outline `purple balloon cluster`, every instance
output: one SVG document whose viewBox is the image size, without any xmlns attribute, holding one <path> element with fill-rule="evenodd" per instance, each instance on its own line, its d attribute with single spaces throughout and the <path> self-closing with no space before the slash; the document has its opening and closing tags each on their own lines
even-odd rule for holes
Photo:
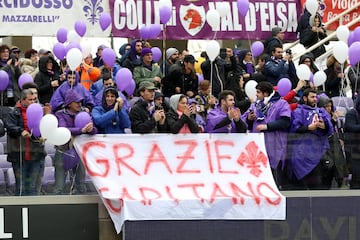
<svg viewBox="0 0 360 240">
<path fill-rule="evenodd" d="M 145 26 L 141 27 L 139 31 L 140 31 L 140 36 L 141 38 L 146 40 L 149 39 L 154 39 L 160 34 L 161 30 L 161 25 L 159 24 L 152 24 L 149 26 Z"/>
<path fill-rule="evenodd" d="M 128 68 L 121 68 L 116 74 L 115 78 L 116 80 L 117 87 L 119 91 L 124 91 L 129 95 L 133 95 L 134 91 L 135 91 L 136 85 L 131 72 Z"/>
</svg>

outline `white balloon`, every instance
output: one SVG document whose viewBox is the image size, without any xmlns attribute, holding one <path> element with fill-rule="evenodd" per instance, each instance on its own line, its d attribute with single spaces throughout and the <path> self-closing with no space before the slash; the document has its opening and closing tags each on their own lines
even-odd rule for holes
<svg viewBox="0 0 360 240">
<path fill-rule="evenodd" d="M 217 10 L 213 9 L 210 9 L 206 14 L 206 19 L 208 23 L 211 27 L 213 31 L 219 31 L 220 29 L 220 16 Z"/>
<path fill-rule="evenodd" d="M 327 78 L 327 76 L 325 72 L 323 71 L 318 71 L 314 74 L 313 78 L 314 84 L 316 87 L 320 86 L 325 83 L 325 82 Z"/>
<path fill-rule="evenodd" d="M 221 17 L 225 17 L 230 11 L 230 6 L 229 2 L 218 2 L 217 5 L 217 10 L 220 16 Z"/>
<path fill-rule="evenodd" d="M 343 25 L 339 26 L 336 30 L 336 34 L 339 40 L 344 42 L 346 43 L 348 42 L 348 38 L 350 34 L 350 32 L 347 26 Z"/>
<path fill-rule="evenodd" d="M 172 9 L 172 1 L 170 0 L 159 0 L 159 9 L 161 9 L 163 7 L 170 7 L 168 8 Z"/>
<path fill-rule="evenodd" d="M 210 40 L 212 41 L 208 41 L 206 47 L 206 52 L 210 60 L 210 61 L 214 61 L 219 54 L 220 50 L 220 46 L 218 42 L 214 40 Z"/>
<path fill-rule="evenodd" d="M 91 44 L 88 42 L 81 42 L 80 45 L 82 50 L 82 54 L 83 58 L 87 57 L 91 52 L 92 48 Z"/>
<path fill-rule="evenodd" d="M 77 67 L 81 64 L 83 58 L 82 56 L 82 52 L 77 48 L 73 48 L 69 50 L 66 55 L 67 62 L 69 66 L 70 70 L 75 71 Z"/>
<path fill-rule="evenodd" d="M 65 144 L 69 141 L 71 137 L 71 133 L 69 129 L 64 127 L 59 127 L 48 136 L 47 140 L 50 144 L 57 145 L 61 145 Z"/>
<path fill-rule="evenodd" d="M 297 67 L 296 72 L 296 73 L 299 79 L 302 80 L 309 80 L 310 78 L 311 72 L 309 67 L 305 64 L 301 64 Z"/>
<path fill-rule="evenodd" d="M 348 47 L 346 43 L 342 41 L 339 41 L 334 44 L 333 51 L 334 56 L 338 62 L 342 64 L 347 60 L 348 56 Z"/>
<path fill-rule="evenodd" d="M 312 14 L 310 15 L 315 15 L 318 10 L 319 4 L 318 6 L 318 1 L 316 0 L 308 0 L 305 2 L 305 6 L 307 10 Z"/>
<path fill-rule="evenodd" d="M 248 97 L 249 98 L 253 100 L 256 100 L 257 96 L 256 98 L 256 87 L 258 83 L 254 80 L 249 80 L 245 85 L 245 92 Z"/>
<path fill-rule="evenodd" d="M 77 34 L 75 30 L 71 30 L 69 31 L 68 32 L 67 37 L 67 41 L 70 42 L 75 42 L 80 43 L 81 39 L 81 37 Z"/>
<path fill-rule="evenodd" d="M 58 125 L 58 121 L 56 117 L 52 114 L 46 114 L 41 118 L 39 127 L 40 131 L 42 137 L 47 138 L 57 129 Z"/>
</svg>

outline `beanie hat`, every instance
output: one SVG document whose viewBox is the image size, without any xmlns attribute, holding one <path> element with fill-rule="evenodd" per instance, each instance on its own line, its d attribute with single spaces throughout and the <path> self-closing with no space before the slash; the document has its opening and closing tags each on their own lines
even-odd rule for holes
<svg viewBox="0 0 360 240">
<path fill-rule="evenodd" d="M 166 59 L 168 59 L 174 54 L 177 52 L 180 52 L 175 48 L 168 48 L 166 51 Z"/>
<path fill-rule="evenodd" d="M 282 29 L 279 27 L 276 27 L 272 28 L 271 32 L 272 30 L 272 36 L 276 36 L 279 32 L 282 32 Z"/>
<path fill-rule="evenodd" d="M 144 57 L 146 54 L 151 53 L 152 53 L 151 49 L 149 48 L 143 48 L 141 52 L 141 57 Z"/>
</svg>

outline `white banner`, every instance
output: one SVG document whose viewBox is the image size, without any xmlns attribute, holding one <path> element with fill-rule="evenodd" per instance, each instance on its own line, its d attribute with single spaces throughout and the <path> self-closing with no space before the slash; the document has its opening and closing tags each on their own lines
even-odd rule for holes
<svg viewBox="0 0 360 240">
<path fill-rule="evenodd" d="M 278 190 L 274 182 L 266 152 L 263 134 L 189 134 L 185 135 L 155 134 L 140 135 L 136 134 L 124 134 L 122 135 L 109 135 L 81 136 L 76 138 L 74 145 L 101 196 L 118 232 L 120 232 L 122 224 L 127 220 L 178 220 L 201 219 L 269 219 L 284 220 L 286 215 L 286 199 Z"/>
<path fill-rule="evenodd" d="M 73 30 L 76 21 L 81 20 L 85 22 L 87 26 L 85 37 L 105 37 L 109 36 L 111 30 L 111 26 L 103 32 L 99 24 L 99 18 L 102 13 L 109 13 L 109 1 L 107 0 L 54 0 L 42 0 L 38 1 L 30 0 L 6 0 L 0 2 L 0 35 L 9 36 L 56 36 L 57 30 L 61 27 L 65 28 L 68 30 Z"/>
</svg>

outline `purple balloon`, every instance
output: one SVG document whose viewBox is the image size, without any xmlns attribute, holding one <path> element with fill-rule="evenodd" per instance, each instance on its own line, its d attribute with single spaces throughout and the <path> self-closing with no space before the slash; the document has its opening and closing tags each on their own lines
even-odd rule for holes
<svg viewBox="0 0 360 240">
<path fill-rule="evenodd" d="M 79 21 L 76 21 L 74 28 L 77 34 L 82 37 L 85 35 L 87 27 L 85 22 L 81 20 L 77 20 Z"/>
<path fill-rule="evenodd" d="M 60 60 L 63 60 L 64 59 L 66 55 L 66 51 L 65 46 L 61 43 L 56 43 L 53 47 L 53 52 L 56 57 Z"/>
<path fill-rule="evenodd" d="M 143 25 L 140 29 L 140 34 L 141 38 L 147 40 L 145 39 L 149 39 L 151 34 L 150 31 L 150 27 L 148 27 L 144 25 L 144 27 Z"/>
<path fill-rule="evenodd" d="M 105 48 L 102 53 L 102 58 L 104 62 L 105 63 L 110 66 L 113 67 L 115 63 L 116 57 L 116 55 L 113 49 L 109 48 Z"/>
<path fill-rule="evenodd" d="M 360 41 L 360 26 L 356 27 L 354 31 L 353 30 L 354 36 L 354 41 Z"/>
<path fill-rule="evenodd" d="M 58 42 L 62 43 L 66 42 L 67 38 L 67 33 L 68 33 L 67 29 L 63 28 L 59 28 L 56 35 Z"/>
<path fill-rule="evenodd" d="M 348 46 L 349 46 L 353 45 L 351 44 L 357 41 L 355 41 L 355 36 L 354 32 L 350 32 L 348 39 Z"/>
<path fill-rule="evenodd" d="M 40 123 L 41 119 L 43 116 L 43 110 L 42 106 L 38 103 L 33 103 L 31 104 L 30 104 L 26 111 L 27 120 L 28 122 L 28 126 L 32 133 L 35 137 L 39 137 L 41 136 L 40 129 Z"/>
<path fill-rule="evenodd" d="M 311 71 L 310 74 L 309 81 L 313 83 L 314 83 L 314 75 Z"/>
<path fill-rule="evenodd" d="M 83 111 L 81 112 L 77 114 L 76 114 L 74 122 L 75 127 L 82 129 L 84 127 L 89 123 L 91 122 L 91 115 L 90 117 L 89 113 Z"/>
<path fill-rule="evenodd" d="M 22 73 L 24 74 L 21 74 L 18 80 L 18 84 L 20 89 L 22 89 L 22 87 L 25 83 L 32 82 L 33 82 L 33 78 L 30 74 L 26 73 Z"/>
<path fill-rule="evenodd" d="M 65 51 L 66 53 L 70 51 L 69 50 L 73 48 L 78 48 L 81 52 L 82 50 L 80 44 L 76 42 L 71 42 L 65 47 Z"/>
<path fill-rule="evenodd" d="M 263 53 L 264 47 L 263 43 L 261 41 L 258 41 L 254 42 L 251 46 L 251 51 L 253 55 L 253 57 L 257 57 L 261 55 Z"/>
<path fill-rule="evenodd" d="M 292 85 L 291 87 L 291 81 L 287 78 L 284 78 L 280 79 L 277 85 L 278 89 L 279 90 L 277 90 L 281 97 L 282 95 L 282 97 L 288 94 L 291 89 Z"/>
<path fill-rule="evenodd" d="M 237 0 L 237 5 L 239 13 L 244 17 L 245 17 L 248 11 L 249 7 L 249 0 Z"/>
<path fill-rule="evenodd" d="M 360 61 L 360 42 L 355 42 L 349 47 L 348 51 L 350 63 L 353 67 L 354 66 Z"/>
<path fill-rule="evenodd" d="M 160 11 L 160 22 L 161 24 L 165 24 L 170 20 L 171 16 L 171 8 L 167 6 L 162 6 L 159 11 Z"/>
<path fill-rule="evenodd" d="M 151 50 L 153 54 L 153 61 L 155 62 L 159 62 L 161 59 L 162 54 L 160 48 L 156 47 L 152 47 Z"/>
<path fill-rule="evenodd" d="M 5 88 L 6 90 L 9 82 L 9 75 L 4 70 L 0 70 L 0 90 L 1 92 L 5 90 Z"/>
<path fill-rule="evenodd" d="M 134 93 L 136 86 L 135 82 L 132 78 L 127 85 L 124 90 L 129 96 L 132 96 Z"/>
<path fill-rule="evenodd" d="M 111 18 L 110 14 L 106 13 L 104 13 L 100 15 L 100 19 L 99 20 L 100 26 L 102 30 L 103 31 L 104 31 L 110 26 L 111 22 Z"/>
<path fill-rule="evenodd" d="M 160 33 L 161 31 L 161 25 L 159 24 L 151 24 L 149 28 L 149 34 L 150 32 L 149 38 L 152 39 L 156 38 Z"/>
<path fill-rule="evenodd" d="M 125 89 L 129 83 L 133 80 L 131 71 L 127 68 L 122 68 L 117 72 L 115 77 L 118 90 L 121 91 L 125 90 Z"/>
</svg>

